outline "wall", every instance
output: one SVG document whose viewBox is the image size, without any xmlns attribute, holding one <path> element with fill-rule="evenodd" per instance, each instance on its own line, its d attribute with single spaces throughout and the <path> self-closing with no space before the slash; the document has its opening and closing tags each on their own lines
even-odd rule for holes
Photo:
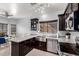
<svg viewBox="0 0 79 59">
<path fill-rule="evenodd" d="M 55 12 L 43 14 L 39 14 L 37 11 L 37 13 L 31 12 L 31 14 L 28 14 L 27 12 L 26 16 L 22 17 L 24 18 L 19 19 L 17 26 L 17 35 L 19 36 L 23 36 L 27 33 L 37 33 L 35 31 L 31 31 L 31 30 L 30 26 L 31 27 L 30 23 L 30 19 L 33 18 L 38 18 L 40 22 L 41 21 L 45 21 L 50 20 L 48 21 L 52 20 L 56 20 L 57 19 L 58 21 L 58 14 L 61 14 L 63 12 L 61 11 L 55 11 Z M 43 16 L 43 15 L 47 15 L 48 16 Z"/>
<path fill-rule="evenodd" d="M 0 15 L 0 23 L 12 24 L 17 24 L 17 20 L 13 18 L 1 17 Z"/>
<path fill-rule="evenodd" d="M 17 36 L 24 36 L 25 34 L 30 32 L 30 26 L 31 28 L 30 23 L 30 19 L 28 18 L 23 18 L 19 20 L 17 26 Z"/>
<path fill-rule="evenodd" d="M 20 35 L 21 36 L 27 33 L 30 33 L 31 29 L 29 28 L 31 27 L 30 24 L 30 19 L 28 18 L 13 18 L 1 17 L 0 15 L 0 23 L 3 23 L 8 24 L 8 33 L 6 34 L 11 35 L 11 24 L 16 24 L 17 25 L 16 29 L 16 33 L 18 37 Z"/>
<path fill-rule="evenodd" d="M 30 19 L 35 18 L 37 18 L 41 21 L 52 20 L 56 20 L 57 19 L 58 21 L 58 15 L 59 13 L 60 15 L 61 11 L 56 11 L 58 12 L 54 12 L 52 15 L 51 13 L 47 13 L 47 14 L 46 18 L 42 18 L 42 15 L 36 14 L 35 13 L 30 15 L 26 15 L 26 17 L 20 18 L 19 19 L 17 23 L 17 36 L 23 36 L 27 33 L 38 33 L 34 31 L 31 31 L 31 28 Z"/>
<path fill-rule="evenodd" d="M 45 21 L 50 20 L 48 21 L 52 20 L 56 20 L 57 19 L 58 21 L 59 17 L 58 19 L 58 14 L 62 14 L 64 12 L 60 11 L 54 11 L 56 12 L 51 13 L 53 12 L 49 13 L 43 14 L 39 16 L 40 21 Z"/>
<path fill-rule="evenodd" d="M 70 32 L 71 34 L 71 41 L 74 42 L 75 42 L 75 38 L 78 37 L 79 37 L 79 32 L 75 31 Z M 66 31 L 60 31 L 59 34 L 61 36 L 65 36 Z"/>
<path fill-rule="evenodd" d="M 73 35 L 74 37 L 79 36 L 79 32 L 75 31 L 71 32 L 70 32 L 72 37 Z M 59 32 L 61 36 L 65 36 L 66 31 L 61 31 Z"/>
<path fill-rule="evenodd" d="M 12 15 L 16 16 L 16 17 L 19 16 L 19 17 L 24 17 L 24 18 L 19 19 L 17 22 L 16 19 L 15 20 L 13 19 L 12 21 L 11 19 L 7 19 L 8 18 L 0 17 L 0 21 L 1 23 L 7 23 L 7 24 L 10 24 L 8 25 L 8 29 L 9 29 L 8 34 L 10 34 L 10 25 L 11 23 L 17 24 L 17 35 L 24 35 L 24 34 L 29 33 L 31 32 L 31 29 L 30 28 L 31 26 L 30 26 L 30 20 L 31 18 L 38 18 L 40 21 L 45 21 L 45 20 L 55 20 L 55 19 L 58 19 L 57 15 L 63 12 L 64 8 L 66 7 L 67 3 L 66 4 L 62 4 L 62 7 L 61 4 L 54 4 L 48 8 L 45 9 L 44 11 L 47 12 L 45 14 L 48 15 L 45 17 L 45 16 L 43 16 L 43 14 L 40 14 L 41 13 L 41 11 L 38 11 L 36 12 L 36 10 L 37 8 L 33 8 L 33 6 L 25 3 L 25 4 L 20 3 L 20 4 L 12 3 L 10 4 L 8 3 L 8 4 L 6 4 L 4 3 L 4 4 L 2 3 L 2 4 L 0 4 L 0 9 L 2 9 L 8 11 L 10 13 L 11 11 Z M 60 7 L 59 9 L 58 7 Z M 29 7 L 31 7 L 29 8 Z M 25 18 L 26 17 L 26 18 Z"/>
<path fill-rule="evenodd" d="M 59 4 L 56 6 L 56 4 L 53 6 L 53 9 L 52 6 L 48 8 L 46 8 L 44 11 L 45 13 L 42 14 L 41 11 L 34 12 L 37 10 L 37 8 L 34 9 L 32 8 L 33 6 L 27 5 L 27 6 L 25 6 L 26 4 L 21 5 L 21 4 L 18 4 L 18 9 L 17 8 L 18 11 L 17 14 L 17 15 L 22 17 L 23 16 L 24 17 L 25 16 L 26 18 L 23 18 L 23 19 L 19 20 L 18 25 L 17 25 L 17 35 L 21 36 L 20 35 L 23 36 L 24 34 L 26 34 L 26 33 L 36 33 L 35 31 L 31 31 L 31 29 L 30 28 L 31 26 L 30 26 L 30 20 L 31 18 L 38 18 L 40 21 L 55 20 L 57 19 L 58 20 L 58 14 L 61 14 L 64 13 L 64 10 L 66 8 L 66 6 L 63 6 L 64 4 L 62 6 L 60 5 L 60 8 L 58 8 Z M 65 8 L 62 8 L 62 6 Z M 29 9 L 29 7 L 32 7 Z M 55 7 L 55 8 L 54 8 Z M 60 10 L 61 9 L 61 10 Z"/>
</svg>

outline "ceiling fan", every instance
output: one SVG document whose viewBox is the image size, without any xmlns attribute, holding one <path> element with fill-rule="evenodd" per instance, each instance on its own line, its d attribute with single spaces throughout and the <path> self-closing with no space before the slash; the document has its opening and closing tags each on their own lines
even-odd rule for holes
<svg viewBox="0 0 79 59">
<path fill-rule="evenodd" d="M 12 16 L 14 15 L 7 13 L 9 12 L 5 12 L 5 16 L 8 17 Z"/>
<path fill-rule="evenodd" d="M 4 10 L 0 9 L 0 16 L 8 17 L 13 16 L 12 14 L 8 14 L 10 13 Z"/>
</svg>

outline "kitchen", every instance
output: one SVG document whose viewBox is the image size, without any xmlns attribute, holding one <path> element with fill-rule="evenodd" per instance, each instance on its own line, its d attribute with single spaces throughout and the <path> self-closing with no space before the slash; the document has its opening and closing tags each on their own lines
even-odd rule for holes
<svg viewBox="0 0 79 59">
<path fill-rule="evenodd" d="M 61 56 L 65 55 L 68 56 L 75 55 L 79 55 L 79 52 L 77 51 L 79 47 L 78 42 L 79 41 L 75 39 L 79 39 L 78 25 L 79 25 L 78 17 L 77 17 L 79 13 L 78 12 L 79 4 L 77 3 L 22 3 L 16 4 L 18 3 L 12 4 L 8 4 L 2 3 L 4 4 L 0 4 L 1 6 L 5 6 L 6 4 L 6 8 L 4 8 L 5 10 L 8 6 L 11 8 L 6 11 L 10 11 L 11 14 L 7 13 L 9 12 L 5 13 L 6 12 L 2 11 L 1 15 L 4 15 L 0 17 L 0 29 L 2 26 L 1 32 L 4 32 L 8 35 L 1 35 L 5 33 L 1 33 L 0 35 L 4 36 L 8 36 L 6 37 L 8 41 L 8 43 L 6 44 L 1 42 L 1 46 L 4 46 L 3 47 L 4 48 L 7 44 L 10 48 L 10 56 L 31 56 L 29 55 L 34 56 L 32 55 L 37 56 L 52 56 L 54 55 L 59 56 L 57 55 Z M 7 24 L 8 28 L 5 28 L 3 31 L 4 24 Z M 36 53 L 31 51 L 38 51 L 36 50 L 40 51 L 38 54 L 38 52 Z M 42 50 L 43 53 L 41 53 Z M 7 29 L 6 31 L 4 30 Z M 5 38 L 1 39 L 2 40 Z M 1 49 L 2 47 L 0 47 Z"/>
</svg>

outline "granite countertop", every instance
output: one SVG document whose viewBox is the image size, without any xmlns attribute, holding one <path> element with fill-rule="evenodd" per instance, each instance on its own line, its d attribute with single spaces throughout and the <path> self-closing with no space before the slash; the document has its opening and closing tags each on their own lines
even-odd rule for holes
<svg viewBox="0 0 79 59">
<path fill-rule="evenodd" d="M 71 38 L 72 39 L 67 39 L 64 37 L 59 38 L 55 37 L 46 37 L 47 39 L 52 40 L 58 40 L 58 42 L 67 43 L 76 44 L 75 39 Z"/>
<path fill-rule="evenodd" d="M 76 44 L 75 40 L 73 39 L 67 39 L 64 37 L 62 38 L 58 38 L 58 41 L 63 43 L 67 43 Z"/>
<path fill-rule="evenodd" d="M 33 34 L 27 35 L 27 34 L 22 37 L 16 37 L 11 39 L 11 41 L 16 42 L 21 42 L 25 40 L 28 40 L 34 37 L 43 37 L 48 38 L 52 40 L 52 38 L 57 40 L 56 36 L 52 36 L 51 38 L 51 35 L 46 34 L 42 34 L 38 33 L 40 34 Z"/>
<path fill-rule="evenodd" d="M 11 41 L 16 42 L 21 42 L 25 40 L 29 40 L 29 39 L 39 36 L 37 35 L 27 35 L 23 37 L 16 37 L 11 39 Z"/>
<path fill-rule="evenodd" d="M 28 35 L 23 36 L 25 37 L 16 37 L 11 39 L 11 41 L 17 42 L 21 42 L 25 40 L 28 40 L 34 37 L 38 37 L 42 36 L 43 38 L 43 35 L 46 39 L 51 40 L 58 40 L 58 42 L 67 43 L 69 43 L 76 44 L 75 39 L 76 38 L 72 39 L 74 38 L 70 39 L 66 39 L 65 37 L 58 37 L 54 35 L 48 35 L 50 36 L 46 35 L 36 34 L 32 35 L 34 34 L 30 35 L 32 34 Z"/>
<path fill-rule="evenodd" d="M 46 37 L 46 39 L 51 40 L 58 40 L 58 38 L 54 37 Z"/>
</svg>

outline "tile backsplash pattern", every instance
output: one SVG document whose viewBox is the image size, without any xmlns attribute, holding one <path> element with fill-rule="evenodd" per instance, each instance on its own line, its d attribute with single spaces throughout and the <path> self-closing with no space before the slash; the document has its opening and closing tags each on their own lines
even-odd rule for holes
<svg viewBox="0 0 79 59">
<path fill-rule="evenodd" d="M 73 31 L 75 32 L 70 32 L 71 34 L 71 41 L 75 42 L 76 37 L 79 37 L 79 32 L 77 32 Z M 59 31 L 59 36 L 64 37 L 66 36 L 64 35 L 68 32 L 66 31 Z"/>
<path fill-rule="evenodd" d="M 79 32 L 70 32 L 72 37 L 73 36 L 76 37 L 74 36 L 79 36 Z M 59 35 L 64 36 L 66 35 L 64 34 L 68 32 L 66 31 L 61 31 L 60 30 Z"/>
</svg>

